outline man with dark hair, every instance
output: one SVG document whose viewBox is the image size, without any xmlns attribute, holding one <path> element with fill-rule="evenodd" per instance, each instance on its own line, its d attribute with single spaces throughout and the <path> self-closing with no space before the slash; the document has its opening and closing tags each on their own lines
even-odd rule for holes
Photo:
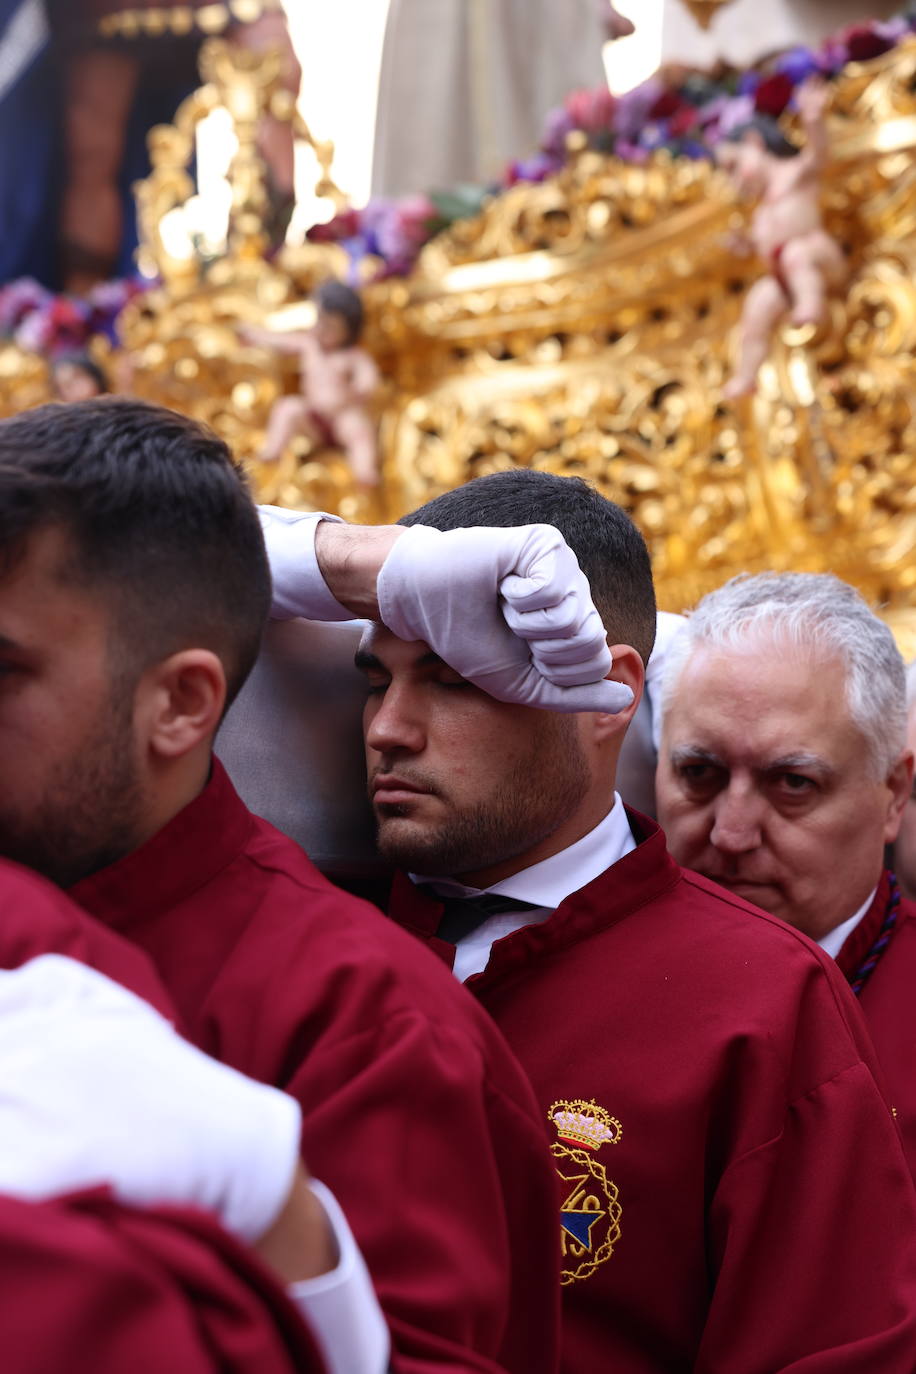
<svg viewBox="0 0 916 1374">
<path fill-rule="evenodd" d="M 490 1021 L 419 946 L 367 905 L 331 887 L 295 845 L 245 809 L 211 749 L 216 726 L 257 652 L 270 586 L 262 534 L 241 473 L 218 438 L 190 421 L 135 400 L 112 399 L 41 408 L 0 425 L 0 848 L 54 877 L 80 905 L 150 954 L 192 1039 L 203 1049 L 254 1078 L 285 1089 L 303 1106 L 303 1153 L 309 1168 L 338 1194 L 372 1274 L 390 1328 L 395 1370 L 415 1372 L 447 1369 L 551 1373 L 555 1365 L 557 1296 L 553 1185 L 540 1117 L 527 1082 Z M 382 1369 L 387 1351 L 375 1347 L 359 1369 Z M 324 1284 L 347 1282 L 336 1270 Z M 484 598 L 497 605 L 492 581 Z"/>
<path fill-rule="evenodd" d="M 618 755 L 640 692 L 656 619 L 645 544 L 625 515 L 578 480 L 527 471 L 495 474 L 441 496 L 404 522 L 415 527 L 359 537 L 389 549 L 377 581 L 377 605 L 386 611 L 392 572 L 413 562 L 430 576 L 452 544 L 484 533 L 466 525 L 511 526 L 532 519 L 561 530 L 594 584 L 610 642 L 610 683 L 629 695 L 580 714 L 559 715 L 491 698 L 465 678 L 416 630 L 459 616 L 462 578 L 451 602 L 373 624 L 363 636 L 357 662 L 367 675 L 366 750 L 381 851 L 397 865 L 390 913 L 444 958 L 493 1016 L 525 1067 L 551 1128 L 559 1186 L 565 1307 L 562 1367 L 570 1374 L 607 1369 L 632 1374 L 678 1370 L 728 1374 L 847 1370 L 910 1373 L 916 1365 L 916 1200 L 890 1112 L 876 1084 L 874 1056 L 855 1006 L 834 966 L 797 933 L 673 863 L 657 825 L 624 809 L 614 790 Z M 352 576 L 326 579 L 337 599 L 366 614 Z M 278 593 L 289 608 L 294 563 L 276 549 Z"/>
</svg>

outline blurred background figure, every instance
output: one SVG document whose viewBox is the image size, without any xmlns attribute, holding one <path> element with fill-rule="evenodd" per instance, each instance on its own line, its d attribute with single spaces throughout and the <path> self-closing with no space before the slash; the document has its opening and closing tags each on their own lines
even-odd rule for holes
<svg viewBox="0 0 916 1374">
<path fill-rule="evenodd" d="M 197 23 L 198 11 L 208 34 L 223 28 L 231 41 L 255 50 L 278 46 L 283 54 L 283 83 L 297 94 L 300 74 L 279 0 L 253 0 L 251 22 L 235 23 L 228 8 L 194 0 L 182 6 L 159 6 L 140 0 L 128 8 L 117 0 L 0 0 L 0 281 L 27 275 L 79 295 L 99 282 L 130 271 L 136 239 L 131 184 L 149 171 L 145 134 L 156 123 L 170 121 L 182 99 L 200 84 L 196 57 L 204 33 Z M 293 151 L 290 130 L 270 120 L 262 130 L 261 145 L 280 222 L 293 205 Z"/>
<path fill-rule="evenodd" d="M 662 58 L 664 62 L 703 66 L 721 59 L 740 65 L 756 62 L 765 55 L 799 45 L 814 46 L 845 27 L 870 19 L 888 18 L 905 7 L 897 0 L 769 0 L 763 9 L 753 0 L 732 0 L 720 10 L 708 30 L 701 29 L 683 0 L 664 0 Z"/>
<path fill-rule="evenodd" d="M 108 382 L 102 369 L 87 353 L 81 352 L 61 354 L 52 364 L 51 372 L 55 399 L 65 402 L 80 401 L 106 394 L 109 390 Z"/>
<path fill-rule="evenodd" d="M 372 189 L 375 195 L 393 195 L 466 183 L 486 183 L 497 178 L 511 160 L 536 148 L 547 112 L 561 103 L 572 88 L 597 86 L 604 78 L 602 47 L 606 40 L 624 36 L 633 26 L 606 0 L 475 0 L 391 0 L 384 46 L 375 137 Z"/>
</svg>

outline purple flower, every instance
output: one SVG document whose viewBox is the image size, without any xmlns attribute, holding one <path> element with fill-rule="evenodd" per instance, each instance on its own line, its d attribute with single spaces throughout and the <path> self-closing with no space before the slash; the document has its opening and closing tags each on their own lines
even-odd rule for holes
<svg viewBox="0 0 916 1374">
<path fill-rule="evenodd" d="M 613 127 L 616 134 L 625 142 L 637 142 L 649 112 L 666 89 L 664 84 L 657 76 L 652 78 L 618 98 L 614 118 Z"/>
<path fill-rule="evenodd" d="M 49 305 L 53 298 L 52 293 L 32 278 L 20 278 L 0 288 L 0 332 L 8 333 L 16 329 L 25 316 Z"/>
<path fill-rule="evenodd" d="M 510 184 L 515 184 L 519 182 L 534 183 L 541 182 L 560 169 L 556 159 L 545 153 L 540 152 L 529 158 L 517 160 L 510 164 L 507 175 L 511 178 Z"/>
<path fill-rule="evenodd" d="M 754 112 L 754 99 L 751 94 L 735 96 L 727 101 L 719 119 L 717 135 L 718 141 L 724 139 L 736 129 L 750 120 Z"/>
<path fill-rule="evenodd" d="M 642 164 L 649 160 L 649 150 L 637 144 L 618 139 L 615 148 L 616 154 L 623 160 L 629 163 Z"/>
<path fill-rule="evenodd" d="M 788 77 L 794 86 L 801 84 L 804 80 L 820 71 L 820 67 L 817 56 L 811 51 L 803 47 L 798 47 L 779 57 L 775 64 L 775 71 Z"/>
<path fill-rule="evenodd" d="M 51 340 L 53 331 L 49 308 L 33 310 L 23 317 L 14 332 L 13 337 L 16 344 L 25 351 L 39 353 L 43 353 Z"/>
<path fill-rule="evenodd" d="M 664 145 L 668 139 L 668 130 L 663 124 L 656 122 L 647 124 L 643 128 L 639 141 L 642 147 L 653 150 Z"/>
<path fill-rule="evenodd" d="M 574 130 L 575 124 L 570 112 L 564 107 L 558 107 L 548 113 L 540 150 L 547 153 L 562 157 L 565 152 L 567 135 Z"/>
</svg>

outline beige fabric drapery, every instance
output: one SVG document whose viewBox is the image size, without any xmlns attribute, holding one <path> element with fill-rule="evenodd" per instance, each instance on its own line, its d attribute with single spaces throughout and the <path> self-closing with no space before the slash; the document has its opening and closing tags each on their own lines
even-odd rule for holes
<svg viewBox="0 0 916 1374">
<path fill-rule="evenodd" d="M 396 194 L 496 179 L 510 160 L 530 154 L 537 146 L 546 113 L 576 86 L 595 86 L 605 78 L 601 54 L 604 37 L 599 0 L 391 0 L 381 72 L 373 170 L 373 194 Z"/>
<path fill-rule="evenodd" d="M 708 32 L 702 31 L 679 0 L 666 0 L 663 31 L 663 60 L 702 66 L 721 57 L 736 64 L 752 63 L 765 54 L 797 45 L 813 46 L 847 26 L 871 18 L 887 18 L 901 9 L 903 0 L 763 0 L 735 0 L 719 13 Z"/>
</svg>

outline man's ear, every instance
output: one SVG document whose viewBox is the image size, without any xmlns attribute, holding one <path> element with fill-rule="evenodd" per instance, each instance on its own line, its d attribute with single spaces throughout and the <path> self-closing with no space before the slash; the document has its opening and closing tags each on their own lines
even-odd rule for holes
<svg viewBox="0 0 916 1374">
<path fill-rule="evenodd" d="M 181 650 L 150 668 L 143 676 L 138 687 L 136 702 L 137 725 L 149 751 L 163 761 L 183 758 L 201 743 L 212 739 L 221 720 L 226 698 L 226 678 L 222 662 L 216 653 L 203 649 Z"/>
<path fill-rule="evenodd" d="M 905 807 L 911 795 L 914 771 L 914 751 L 908 750 L 901 755 L 888 777 L 886 784 L 890 793 L 885 825 L 884 840 L 887 845 L 896 839 Z"/>
<path fill-rule="evenodd" d="M 595 713 L 592 717 L 595 738 L 599 740 L 622 736 L 639 706 L 645 684 L 645 669 L 640 653 L 630 645 L 619 644 L 609 646 L 612 659 L 612 667 L 606 678 L 629 686 L 633 693 L 633 702 L 618 713 Z"/>
</svg>

